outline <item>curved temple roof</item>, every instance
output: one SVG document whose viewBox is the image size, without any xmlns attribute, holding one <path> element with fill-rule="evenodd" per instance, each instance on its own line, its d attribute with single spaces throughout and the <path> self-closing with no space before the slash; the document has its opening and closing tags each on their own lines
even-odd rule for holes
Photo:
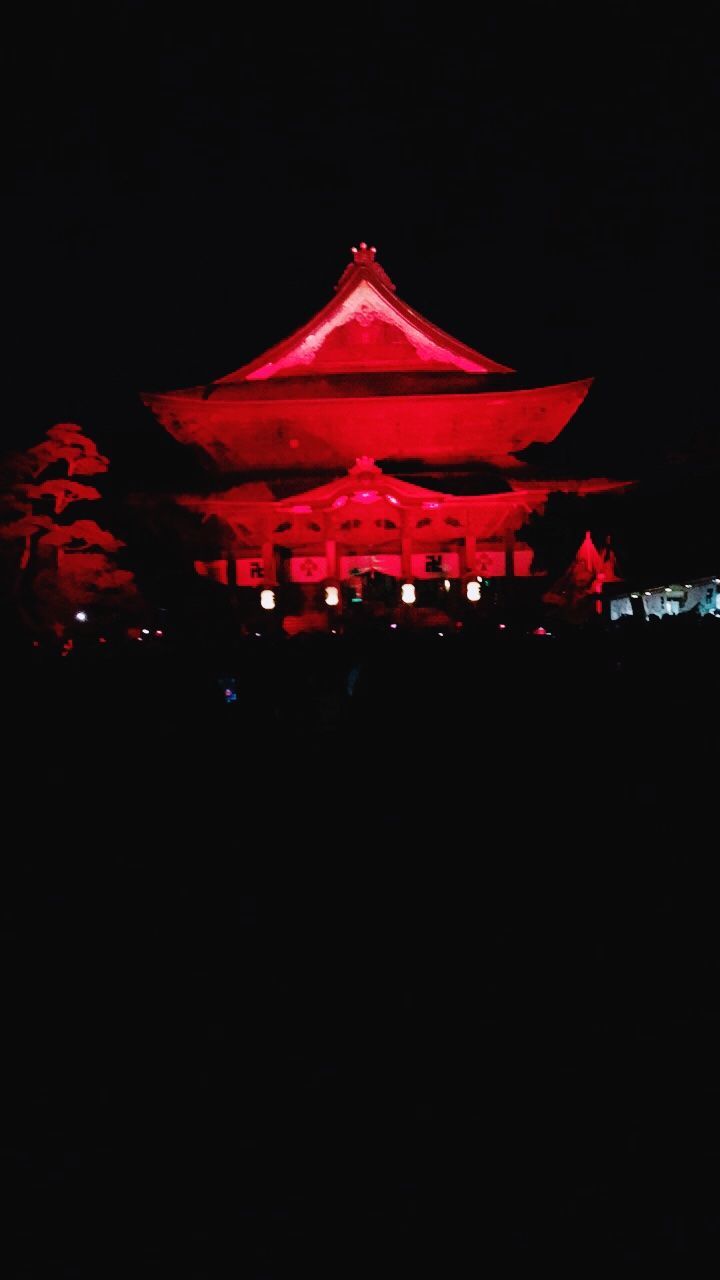
<svg viewBox="0 0 720 1280">
<path fill-rule="evenodd" d="M 507 373 L 514 371 L 475 351 L 431 323 L 396 296 L 394 286 L 375 258 L 376 250 L 362 242 L 338 283 L 335 295 L 306 325 L 243 367 L 219 380 L 221 384 L 304 375 L 387 372 L 461 372 L 474 374 Z"/>
<path fill-rule="evenodd" d="M 393 465 L 407 460 L 457 465 L 485 462 L 512 466 L 513 455 L 535 442 L 548 443 L 559 434 L 585 398 L 592 379 L 541 387 L 518 388 L 512 369 L 486 357 L 435 326 L 397 297 L 394 285 L 376 260 L 375 249 L 361 242 L 336 286 L 335 296 L 303 327 L 241 368 L 205 386 L 141 397 L 159 420 L 180 442 L 198 446 L 220 470 L 275 472 L 344 468 L 366 453 Z"/>
</svg>

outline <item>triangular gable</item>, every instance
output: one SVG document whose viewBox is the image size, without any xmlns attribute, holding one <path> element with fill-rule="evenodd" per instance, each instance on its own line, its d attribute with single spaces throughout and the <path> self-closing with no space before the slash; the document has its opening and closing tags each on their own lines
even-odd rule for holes
<svg viewBox="0 0 720 1280">
<path fill-rule="evenodd" d="M 360 458 L 347 474 L 315 488 L 282 500 L 277 503 L 278 508 L 294 510 L 299 506 L 321 508 L 338 504 L 338 500 L 349 500 L 364 503 L 377 498 L 387 498 L 392 502 L 414 505 L 430 500 L 435 507 L 447 501 L 449 496 L 398 479 L 383 473 L 371 458 Z"/>
<path fill-rule="evenodd" d="M 317 376 L 345 373 L 397 372 L 463 372 L 474 374 L 514 372 L 453 338 L 396 297 L 386 275 L 362 248 L 355 261 L 343 275 L 336 296 L 301 329 L 245 366 L 219 380 L 219 384 L 306 375 Z"/>
</svg>

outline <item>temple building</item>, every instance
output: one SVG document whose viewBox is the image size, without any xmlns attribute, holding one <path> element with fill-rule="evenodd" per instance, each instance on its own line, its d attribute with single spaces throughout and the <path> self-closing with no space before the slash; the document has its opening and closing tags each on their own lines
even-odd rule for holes
<svg viewBox="0 0 720 1280">
<path fill-rule="evenodd" d="M 487 580 L 531 577 L 532 551 L 516 537 L 531 512 L 542 511 L 551 491 L 597 492 L 618 486 L 609 480 L 536 480 L 516 456 L 530 445 L 554 441 L 586 397 L 593 379 L 529 388 L 520 385 L 516 373 L 447 334 L 399 299 L 373 248 L 360 243 L 328 303 L 299 330 L 236 371 L 203 386 L 141 397 L 163 426 L 178 440 L 195 448 L 218 479 L 216 492 L 177 498 L 220 531 L 216 558 L 195 560 L 196 571 L 243 590 L 263 591 L 266 606 L 284 586 L 303 586 L 303 593 L 291 592 L 294 610 L 308 613 L 318 604 L 361 600 L 363 583 L 378 576 L 389 584 L 388 602 L 414 604 L 416 584 L 436 582 L 439 602 L 449 606 L 453 593 L 474 600 Z"/>
</svg>

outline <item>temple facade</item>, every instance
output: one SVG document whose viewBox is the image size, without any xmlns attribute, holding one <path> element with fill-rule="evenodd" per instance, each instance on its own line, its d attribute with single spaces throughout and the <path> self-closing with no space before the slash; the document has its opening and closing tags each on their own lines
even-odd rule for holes
<svg viewBox="0 0 720 1280">
<path fill-rule="evenodd" d="M 393 283 L 377 261 L 375 249 L 361 243 L 341 277 L 331 300 L 298 331 L 238 370 L 204 386 L 141 397 L 163 426 L 182 443 L 192 446 L 219 480 L 216 492 L 180 496 L 177 500 L 219 531 L 216 558 L 194 560 L 197 572 L 239 589 L 261 593 L 265 607 L 272 607 L 285 586 L 295 612 L 311 612 L 317 604 L 340 608 L 349 599 L 359 602 L 369 581 L 383 579 L 387 606 L 415 603 L 420 584 L 436 583 L 435 605 L 449 606 L 452 596 L 478 600 L 487 581 L 532 577 L 532 552 L 516 535 L 531 513 L 542 511 L 551 491 L 587 493 L 618 487 L 608 480 L 535 480 L 516 456 L 531 444 L 555 440 L 587 395 L 592 379 L 540 387 L 523 387 L 516 373 L 445 333 L 397 297 Z"/>
</svg>

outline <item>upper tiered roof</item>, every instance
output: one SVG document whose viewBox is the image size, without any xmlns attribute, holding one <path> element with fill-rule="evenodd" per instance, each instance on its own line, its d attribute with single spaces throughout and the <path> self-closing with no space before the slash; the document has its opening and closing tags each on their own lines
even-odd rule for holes
<svg viewBox="0 0 720 1280">
<path fill-rule="evenodd" d="M 310 320 L 293 334 L 236 371 L 218 380 L 219 385 L 287 378 L 355 373 L 439 373 L 460 372 L 472 374 L 509 373 L 514 371 L 490 359 L 462 343 L 433 324 L 396 296 L 394 285 L 376 259 L 376 249 L 361 242 L 360 247 L 352 249 L 353 260 L 344 271 L 336 287 L 335 296 Z"/>
<path fill-rule="evenodd" d="M 553 441 L 586 397 L 592 379 L 541 386 L 522 386 L 511 368 L 495 362 L 441 330 L 397 297 L 394 285 L 376 259 L 376 250 L 362 242 L 344 271 L 329 302 L 296 332 L 232 373 L 204 385 L 142 396 L 145 404 L 179 441 L 197 447 L 219 470 L 256 473 L 342 471 L 363 453 L 377 458 L 392 470 L 408 464 L 461 467 L 483 463 L 513 467 L 515 455 L 531 444 Z"/>
</svg>

